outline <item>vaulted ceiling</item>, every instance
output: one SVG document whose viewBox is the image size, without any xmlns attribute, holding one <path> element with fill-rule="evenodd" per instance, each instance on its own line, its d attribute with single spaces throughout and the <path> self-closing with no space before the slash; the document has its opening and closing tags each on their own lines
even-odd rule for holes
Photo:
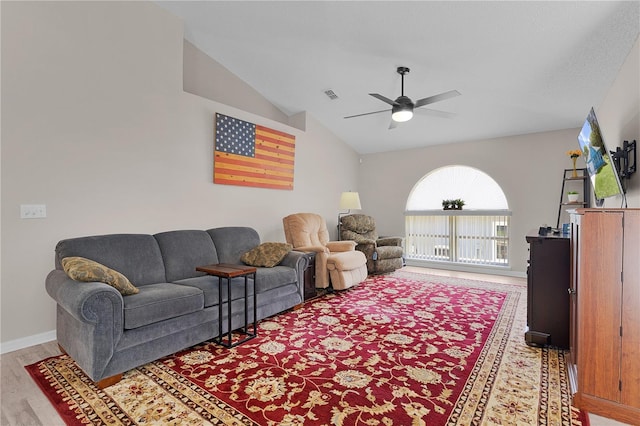
<svg viewBox="0 0 640 426">
<path fill-rule="evenodd" d="M 159 5 L 185 20 L 185 38 L 258 91 L 286 114 L 307 111 L 358 152 L 362 154 L 497 137 L 579 127 L 592 106 L 598 108 L 640 32 L 640 2 L 588 1 L 468 1 L 174 1 L 160 1 Z M 395 71 L 400 65 L 411 69 L 405 77 L 404 91 L 413 101 L 450 90 L 458 90 L 462 95 L 417 109 L 414 118 L 389 130 L 391 111 L 348 119 L 344 116 L 389 109 L 389 105 L 369 95 L 375 92 L 394 101 L 401 93 L 401 76 Z M 453 117 L 443 117 L 427 109 L 455 113 Z M 332 100 L 324 93 L 331 89 L 338 97 Z"/>
</svg>

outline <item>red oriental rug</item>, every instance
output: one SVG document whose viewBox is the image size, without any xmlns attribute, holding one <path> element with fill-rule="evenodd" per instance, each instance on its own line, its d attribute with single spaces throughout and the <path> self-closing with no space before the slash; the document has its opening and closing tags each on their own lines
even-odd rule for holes
<svg viewBox="0 0 640 426">
<path fill-rule="evenodd" d="M 521 324 L 526 314 L 526 287 L 398 272 L 392 275 L 372 277 L 349 291 L 329 294 L 306 304 L 301 308 L 259 322 L 258 337 L 231 350 L 212 344 L 203 344 L 127 372 L 121 382 L 103 390 L 96 389 L 70 358 L 60 355 L 26 367 L 67 424 L 118 424 L 333 425 L 589 425 L 586 416 L 571 407 L 563 351 L 530 348 L 524 344 Z"/>
</svg>

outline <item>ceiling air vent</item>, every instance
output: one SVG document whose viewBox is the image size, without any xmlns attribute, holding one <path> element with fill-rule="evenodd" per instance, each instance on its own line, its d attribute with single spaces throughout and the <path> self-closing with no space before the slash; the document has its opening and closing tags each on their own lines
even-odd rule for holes
<svg viewBox="0 0 640 426">
<path fill-rule="evenodd" d="M 338 99 L 338 97 L 333 90 L 329 89 L 327 90 L 325 90 L 324 93 L 332 100 Z"/>
</svg>

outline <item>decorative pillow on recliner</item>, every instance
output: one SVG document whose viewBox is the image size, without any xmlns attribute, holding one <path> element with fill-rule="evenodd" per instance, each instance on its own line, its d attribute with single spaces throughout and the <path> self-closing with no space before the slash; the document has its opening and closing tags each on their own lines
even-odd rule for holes
<svg viewBox="0 0 640 426">
<path fill-rule="evenodd" d="M 123 295 L 137 294 L 140 291 L 121 273 L 92 260 L 81 257 L 65 257 L 61 262 L 64 270 L 67 275 L 74 280 L 85 282 L 102 282 L 110 285 L 119 291 Z"/>
<path fill-rule="evenodd" d="M 241 257 L 241 261 L 250 266 L 263 267 L 273 267 L 279 264 L 292 249 L 292 245 L 285 243 L 268 242 L 261 244 L 248 252 L 244 253 Z"/>
</svg>

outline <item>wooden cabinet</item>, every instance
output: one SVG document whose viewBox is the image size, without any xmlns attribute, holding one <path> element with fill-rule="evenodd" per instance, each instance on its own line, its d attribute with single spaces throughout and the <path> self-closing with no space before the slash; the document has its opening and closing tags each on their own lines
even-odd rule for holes
<svg viewBox="0 0 640 426">
<path fill-rule="evenodd" d="M 621 371 L 624 375 L 622 379 L 621 403 L 626 406 L 635 407 L 636 422 L 640 423 L 640 240 L 640 208 L 633 213 L 625 214 L 624 233 L 623 293 L 622 310 L 621 362 Z"/>
<path fill-rule="evenodd" d="M 575 239 L 574 261 L 575 289 L 573 296 L 575 309 L 571 310 L 571 344 L 573 352 L 570 357 L 577 365 L 577 391 L 574 396 L 574 405 L 589 412 L 634 424 L 640 424 L 640 209 L 579 209 Z"/>
<path fill-rule="evenodd" d="M 570 242 L 568 236 L 558 235 L 539 235 L 535 234 L 526 236 L 529 247 L 529 265 L 527 271 L 527 330 L 525 334 L 525 342 L 531 346 L 553 346 L 565 349 L 569 349 L 569 296 L 568 291 L 570 280 Z"/>
</svg>

